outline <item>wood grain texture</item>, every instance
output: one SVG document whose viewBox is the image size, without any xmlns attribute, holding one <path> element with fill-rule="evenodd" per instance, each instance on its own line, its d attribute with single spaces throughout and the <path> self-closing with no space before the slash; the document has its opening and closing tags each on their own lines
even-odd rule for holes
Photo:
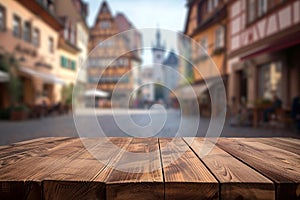
<svg viewBox="0 0 300 200">
<path fill-rule="evenodd" d="M 15 183 L 10 186 L 12 191 L 16 187 L 18 191 L 24 191 L 30 194 L 34 193 L 39 190 L 40 194 L 42 190 L 42 181 L 47 177 L 53 174 L 56 170 L 65 165 L 71 161 L 83 152 L 87 151 L 83 146 L 81 139 L 77 138 L 69 138 L 68 140 L 59 138 L 55 138 L 54 140 L 49 140 L 48 139 L 41 144 L 37 143 L 36 148 L 29 150 L 20 154 L 13 154 L 13 159 L 5 157 L 1 159 L 2 166 L 0 169 L 0 183 L 5 182 L 4 183 L 8 180 Z M 97 141 L 93 139 L 88 139 L 91 141 L 91 145 L 96 145 Z M 25 146 L 28 150 L 27 145 L 31 146 L 35 146 L 34 143 L 29 143 Z M 2 194 L 5 195 L 4 193 L 0 193 L 0 198 Z M 39 189 L 35 189 L 37 185 Z M 21 186 L 23 189 L 21 190 Z"/>
<path fill-rule="evenodd" d="M 48 160 L 48 158 L 44 157 L 38 157 L 43 153 L 63 147 L 64 145 L 71 144 L 76 139 L 72 138 L 42 138 L 31 141 L 27 141 L 14 144 L 12 149 L 7 149 L 1 152 L 0 167 L 0 199 L 22 199 L 25 197 L 29 199 L 39 199 L 42 194 L 41 182 L 37 182 L 29 178 L 31 176 L 38 173 L 53 163 L 53 162 Z M 9 188 L 9 191 L 18 191 L 16 192 L 7 192 L 7 188 Z"/>
<path fill-rule="evenodd" d="M 189 143 L 189 138 L 162 139 L 152 138 L 42 138 L 0 147 L 0 199 L 150 199 L 274 199 L 274 186 L 276 190 L 275 199 L 300 199 L 300 169 L 299 140 L 291 138 L 242 138 L 219 139 L 217 146 L 211 146 L 210 142 L 205 148 L 212 148 L 208 155 L 202 158 L 199 150 L 202 146 L 203 138 L 197 138 L 193 143 Z"/>
<path fill-rule="evenodd" d="M 133 138 L 132 141 L 126 150 L 126 154 L 125 152 L 114 165 L 114 169 L 110 170 L 106 179 L 105 180 L 106 183 L 107 197 L 108 200 L 113 199 L 159 199 L 164 199 L 164 189 L 159 148 L 158 139 L 156 138 Z"/>
<path fill-rule="evenodd" d="M 6 148 L 1 150 L 0 153 L 0 157 L 1 161 L 3 161 L 5 157 L 6 158 L 10 159 L 14 157 L 21 157 L 23 158 L 29 155 L 29 156 L 35 153 L 35 154 L 39 154 L 39 153 L 44 151 L 48 151 L 49 148 L 53 148 L 59 146 L 60 144 L 64 144 L 69 142 L 73 140 L 75 138 L 39 138 L 41 139 L 36 139 L 32 141 L 26 141 L 10 145 Z"/>
<path fill-rule="evenodd" d="M 246 141 L 258 142 L 262 143 L 275 147 L 291 152 L 296 154 L 300 155 L 300 144 L 295 144 L 292 140 L 288 139 L 270 138 L 258 138 L 260 139 L 254 138 L 245 138 Z"/>
<path fill-rule="evenodd" d="M 263 176 L 259 173 L 238 160 L 223 150 L 216 146 L 212 143 L 206 141 L 206 143 L 203 138 L 183 138 L 187 143 L 193 150 L 202 160 L 205 164 L 215 176 L 221 184 L 220 191 L 221 189 L 221 198 L 224 199 L 275 199 L 275 187 L 272 181 Z M 208 154 L 204 156 L 201 152 L 208 152 Z"/>
<path fill-rule="evenodd" d="M 218 182 L 205 166 L 194 153 L 186 144 L 181 138 L 176 138 L 170 139 L 164 138 L 159 140 L 161 147 L 161 156 L 162 160 L 164 177 L 165 181 L 165 199 L 218 199 L 219 192 L 218 187 Z"/>
<path fill-rule="evenodd" d="M 51 173 L 47 174 L 43 179 L 45 180 L 43 185 L 44 189 L 44 198 L 46 199 L 106 199 L 106 190 L 105 183 L 102 181 L 95 180 L 98 175 L 106 168 L 109 163 L 119 156 L 122 152 L 117 149 L 111 148 L 111 141 L 113 141 L 123 148 L 126 148 L 129 144 L 132 138 L 114 138 L 110 139 L 103 139 L 97 140 L 96 145 L 95 144 L 96 138 L 89 141 L 85 141 L 85 146 L 89 146 L 91 154 L 87 154 L 87 150 L 83 151 L 75 157 L 64 164 Z"/>
<path fill-rule="evenodd" d="M 300 190 L 299 182 L 300 178 L 300 156 L 291 152 L 284 150 L 265 144 L 258 142 L 251 142 L 241 138 L 229 139 L 222 138 L 218 140 L 217 145 L 227 152 L 241 160 L 267 177 L 272 180 L 276 182 L 277 191 L 276 196 L 277 199 L 295 199 L 299 198 Z"/>
</svg>

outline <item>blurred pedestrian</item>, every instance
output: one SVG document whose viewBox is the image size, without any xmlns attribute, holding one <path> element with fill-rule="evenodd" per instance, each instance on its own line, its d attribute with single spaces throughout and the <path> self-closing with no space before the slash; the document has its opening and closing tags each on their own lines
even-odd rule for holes
<svg viewBox="0 0 300 200">
<path fill-rule="evenodd" d="M 297 130 L 300 131 L 300 99 L 299 95 L 297 96 L 293 99 L 291 113 L 293 119 L 296 124 Z"/>
<path fill-rule="evenodd" d="M 275 114 L 277 109 L 280 109 L 282 106 L 282 102 L 276 94 L 277 93 L 273 92 L 273 97 L 271 106 L 263 111 L 264 122 L 269 122 L 269 118 L 271 114 Z"/>
</svg>

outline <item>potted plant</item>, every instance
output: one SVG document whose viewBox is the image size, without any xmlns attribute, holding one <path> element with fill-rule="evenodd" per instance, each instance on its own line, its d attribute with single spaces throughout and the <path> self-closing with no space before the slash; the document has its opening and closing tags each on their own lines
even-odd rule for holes
<svg viewBox="0 0 300 200">
<path fill-rule="evenodd" d="M 18 105 L 20 106 L 13 106 L 11 109 L 10 115 L 10 119 L 14 121 L 26 120 L 28 117 L 29 110 L 26 106 L 22 105 Z"/>
<path fill-rule="evenodd" d="M 64 106 L 66 112 L 67 112 L 72 109 L 72 96 L 73 88 L 74 88 L 73 84 L 69 84 L 68 86 L 63 86 L 62 91 L 61 89 L 62 98 L 62 102 Z"/>
<path fill-rule="evenodd" d="M 10 112 L 10 119 L 13 120 L 22 120 L 27 119 L 28 113 L 29 111 L 27 107 L 26 109 L 26 106 L 20 104 L 20 100 L 23 91 L 21 83 L 19 76 L 17 72 L 19 64 L 17 60 L 14 55 L 6 52 L 5 52 L 1 55 L 0 64 L 0 69 L 8 73 L 10 78 L 7 84 L 9 90 L 11 103 L 11 107 L 8 109 Z"/>
</svg>

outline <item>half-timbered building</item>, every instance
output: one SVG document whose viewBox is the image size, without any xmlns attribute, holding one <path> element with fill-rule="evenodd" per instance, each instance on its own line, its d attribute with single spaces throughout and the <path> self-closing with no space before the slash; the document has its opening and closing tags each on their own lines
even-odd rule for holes
<svg viewBox="0 0 300 200">
<path fill-rule="evenodd" d="M 228 11 L 229 21 L 227 38 L 228 40 L 228 68 L 229 78 L 228 97 L 229 101 L 232 106 L 241 99 L 245 99 L 247 103 L 248 107 L 254 107 L 259 102 L 270 100 L 275 93 L 282 101 L 283 108 L 289 109 L 293 98 L 300 94 L 300 68 L 298 55 L 300 55 L 300 0 L 276 0 L 272 1 L 264 0 L 231 0 L 228 5 Z"/>
</svg>

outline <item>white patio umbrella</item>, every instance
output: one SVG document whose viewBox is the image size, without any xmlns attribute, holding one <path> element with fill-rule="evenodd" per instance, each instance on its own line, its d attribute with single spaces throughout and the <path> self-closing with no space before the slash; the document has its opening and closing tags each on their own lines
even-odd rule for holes
<svg viewBox="0 0 300 200">
<path fill-rule="evenodd" d="M 10 78 L 9 74 L 5 72 L 1 71 L 0 72 L 0 82 L 8 82 Z"/>
<path fill-rule="evenodd" d="M 88 90 L 84 92 L 84 95 L 88 97 L 107 97 L 110 95 L 106 92 L 101 90 Z"/>
</svg>

